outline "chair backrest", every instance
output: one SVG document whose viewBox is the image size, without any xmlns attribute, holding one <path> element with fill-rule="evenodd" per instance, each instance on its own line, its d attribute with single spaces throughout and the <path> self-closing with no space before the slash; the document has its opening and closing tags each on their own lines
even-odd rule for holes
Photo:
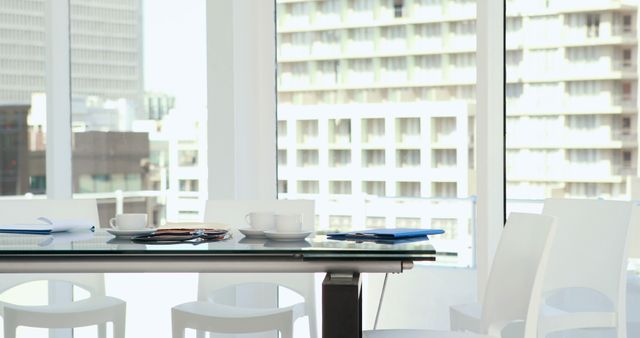
<svg viewBox="0 0 640 338">
<path fill-rule="evenodd" d="M 302 229 L 308 231 L 313 231 L 315 227 L 315 205 L 314 201 L 308 200 L 209 200 L 206 204 L 204 221 L 210 223 L 221 223 L 229 226 L 232 228 L 239 228 L 248 226 L 245 219 L 246 215 L 251 212 L 267 212 L 271 211 L 277 213 L 298 213 L 303 215 L 303 222 Z"/>
<path fill-rule="evenodd" d="M 246 226 L 245 214 L 256 211 L 272 211 L 278 213 L 303 213 L 303 230 L 314 230 L 315 216 L 315 202 L 308 200 L 210 200 L 206 202 L 205 215 L 205 222 L 223 223 L 233 228 Z M 314 295 L 313 274 L 257 274 L 228 273 L 224 274 L 199 274 L 198 299 L 203 300 L 210 296 L 212 292 L 225 288 L 242 284 L 269 283 L 284 286 L 298 293 L 308 300 L 312 300 Z"/>
<path fill-rule="evenodd" d="M 506 321 L 521 320 L 526 318 L 532 293 L 536 289 L 535 285 L 545 273 L 551 245 L 555 232 L 555 221 L 554 217 L 533 214 L 517 213 L 511 213 L 503 231 L 497 249 L 487 284 L 482 312 L 482 320 L 486 329 L 489 324 L 499 321 Z"/>
<path fill-rule="evenodd" d="M 0 200 L 0 224 L 28 223 L 35 222 L 38 217 L 49 217 L 55 219 L 70 219 L 87 221 L 92 222 L 98 229 L 99 225 L 99 217 L 96 199 L 70 200 L 29 199 Z"/>
<path fill-rule="evenodd" d="M 629 242 L 628 244 L 629 250 L 628 254 L 630 258 L 640 258 L 640 202 L 634 200 L 631 216 L 631 220 L 629 234 Z"/>
<path fill-rule="evenodd" d="M 0 200 L 0 224 L 5 224 L 26 223 L 35 222 L 37 218 L 42 216 L 56 219 L 68 219 L 81 220 L 91 222 L 97 227 L 99 227 L 99 219 L 96 199 L 70 200 L 26 199 L 18 199 L 14 200 Z M 33 281 L 42 280 L 55 281 L 65 281 L 81 287 L 88 291 L 93 295 L 105 295 L 104 278 L 102 274 L 9 274 L 0 279 L 0 293 L 18 285 Z"/>
<path fill-rule="evenodd" d="M 579 288 L 589 289 L 600 293 L 609 298 L 615 308 L 619 310 L 624 306 L 624 293 L 626 280 L 627 256 L 628 249 L 627 245 L 632 207 L 632 202 L 578 199 L 547 199 L 544 203 L 543 214 L 555 216 L 557 224 L 557 231 L 556 238 L 552 246 L 550 255 L 549 270 L 542 287 L 542 292 L 548 294 L 556 290 Z"/>
<path fill-rule="evenodd" d="M 50 282 L 55 281 L 67 282 L 80 287 L 88 291 L 93 296 L 105 296 L 104 274 L 83 274 L 77 273 L 79 274 L 6 274 L 0 281 L 0 294 L 16 286 L 34 281 L 46 281 Z"/>
<path fill-rule="evenodd" d="M 315 295 L 313 278 L 313 274 L 293 273 L 262 273 L 258 274 L 248 273 L 228 273 L 218 274 L 200 273 L 198 283 L 198 300 L 205 301 L 216 291 L 229 287 L 250 284 L 272 284 L 286 287 L 301 295 L 308 303 L 312 303 Z"/>
</svg>

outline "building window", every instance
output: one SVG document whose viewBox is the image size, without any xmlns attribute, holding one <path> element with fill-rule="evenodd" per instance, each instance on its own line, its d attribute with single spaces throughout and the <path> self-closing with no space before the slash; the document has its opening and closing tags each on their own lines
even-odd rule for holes
<svg viewBox="0 0 640 338">
<path fill-rule="evenodd" d="M 600 27 L 600 14 L 594 13 L 589 13 L 591 14 L 587 14 L 587 18 L 586 22 L 587 26 L 587 36 L 590 37 L 599 37 L 600 33 L 599 29 Z"/>
<path fill-rule="evenodd" d="M 319 183 L 320 182 L 316 181 L 302 180 L 304 181 L 298 181 L 297 184 L 297 189 L 298 193 L 305 194 L 315 194 L 319 193 Z"/>
<path fill-rule="evenodd" d="M 333 194 L 339 194 L 350 195 L 352 192 L 351 185 L 351 181 L 330 181 L 329 183 L 330 193 Z"/>
<path fill-rule="evenodd" d="M 404 0 L 393 0 L 394 16 L 395 18 L 399 18 L 403 17 L 404 4 Z"/>
<path fill-rule="evenodd" d="M 199 182 L 198 180 L 190 179 L 186 179 L 182 180 L 179 180 L 179 187 L 180 191 L 187 192 L 195 192 L 199 191 Z"/>
<path fill-rule="evenodd" d="M 297 193 L 317 200 L 318 230 L 336 227 L 395 227 L 397 218 L 417 218 L 424 222 L 425 218 L 415 215 L 427 209 L 447 217 L 471 218 L 467 211 L 475 209 L 471 197 L 476 194 L 474 182 L 475 84 L 476 0 L 342 0 L 338 1 L 276 0 L 279 9 L 277 13 L 278 77 L 277 127 L 283 130 L 277 143 L 278 150 L 287 150 L 288 160 L 279 152 L 278 180 L 290 182 L 286 195 L 281 184 L 279 190 L 280 198 L 293 198 Z M 432 205 L 429 198 L 439 196 L 431 186 L 435 177 L 455 185 L 452 200 Z M 305 20 L 295 21 L 284 10 L 294 3 L 306 3 Z M 510 66 L 517 67 L 528 62 L 527 53 L 512 47 Z M 341 203 L 346 197 L 368 207 L 344 211 Z M 530 20 L 516 20 L 511 30 L 523 32 Z M 474 247 L 470 238 L 459 238 L 461 251 Z M 293 34 L 306 35 L 293 46 Z M 516 90 L 520 90 L 519 100 L 526 101 L 521 84 Z M 341 216 L 349 216 L 350 222 L 340 223 Z M 443 204 L 459 202 L 459 206 L 449 208 Z M 553 55 L 564 48 L 555 48 Z"/>
</svg>

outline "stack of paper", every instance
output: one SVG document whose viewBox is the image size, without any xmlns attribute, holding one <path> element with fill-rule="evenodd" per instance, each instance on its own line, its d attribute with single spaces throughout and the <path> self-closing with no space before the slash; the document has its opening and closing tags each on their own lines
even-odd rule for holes
<svg viewBox="0 0 640 338">
<path fill-rule="evenodd" d="M 56 232 L 62 232 L 78 230 L 94 230 L 95 226 L 90 222 L 79 220 L 54 220 L 44 217 L 39 217 L 36 222 L 29 224 L 22 224 L 0 225 L 0 233 L 38 234 L 48 234 Z"/>
</svg>

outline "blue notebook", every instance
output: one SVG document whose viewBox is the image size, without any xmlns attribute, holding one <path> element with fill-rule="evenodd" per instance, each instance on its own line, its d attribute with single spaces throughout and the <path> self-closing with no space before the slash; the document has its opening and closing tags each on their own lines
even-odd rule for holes
<svg viewBox="0 0 640 338">
<path fill-rule="evenodd" d="M 412 238 L 422 238 L 427 239 L 428 235 L 444 234 L 444 230 L 438 229 L 424 229 L 402 228 L 397 228 L 395 229 L 382 229 L 364 230 L 348 232 L 328 233 L 327 236 L 332 239 L 341 239 L 364 240 L 400 240 Z"/>
</svg>

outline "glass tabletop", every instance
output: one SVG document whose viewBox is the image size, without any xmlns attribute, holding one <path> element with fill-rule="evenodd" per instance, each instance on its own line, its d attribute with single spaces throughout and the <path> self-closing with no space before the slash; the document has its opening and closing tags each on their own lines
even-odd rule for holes
<svg viewBox="0 0 640 338">
<path fill-rule="evenodd" d="M 321 259 L 393 259 L 432 260 L 437 252 L 428 240 L 415 240 L 393 243 L 384 243 L 373 241 L 331 240 L 324 235 L 313 234 L 303 240 L 285 241 L 247 237 L 235 230 L 230 231 L 231 237 L 222 241 L 198 243 L 165 244 L 137 243 L 127 238 L 114 237 L 104 229 L 98 229 L 94 232 L 89 231 L 83 232 L 55 233 L 50 235 L 0 234 L 0 256 L 45 255 L 139 255 L 216 255 L 245 256 L 299 256 L 310 259 L 316 258 Z"/>
</svg>

